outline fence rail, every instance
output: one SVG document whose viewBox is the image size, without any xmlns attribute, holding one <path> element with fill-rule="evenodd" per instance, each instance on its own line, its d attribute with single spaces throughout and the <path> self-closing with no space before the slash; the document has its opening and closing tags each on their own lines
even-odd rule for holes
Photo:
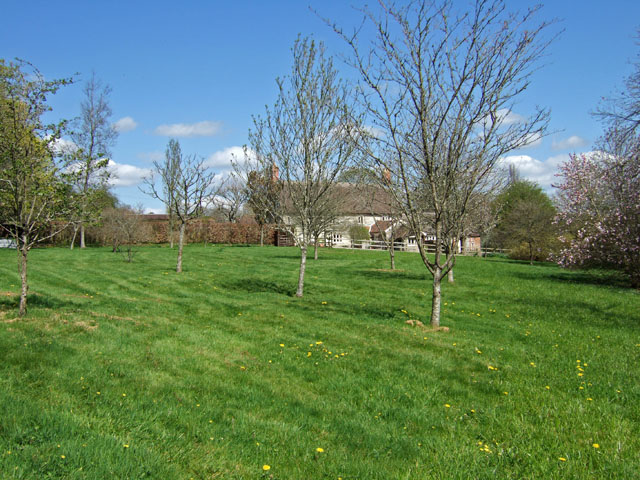
<svg viewBox="0 0 640 480">
<path fill-rule="evenodd" d="M 390 244 L 384 241 L 374 240 L 365 240 L 361 241 L 352 241 L 348 243 L 332 244 L 333 248 L 355 249 L 370 250 L 387 250 L 390 248 Z M 483 248 L 479 249 L 465 249 L 457 254 L 468 256 L 484 256 L 496 254 L 506 254 L 510 251 L 508 249 L 492 248 Z M 408 245 L 403 242 L 394 242 L 393 245 L 396 251 L 418 252 L 418 248 L 416 244 Z M 427 244 L 425 246 L 427 253 L 435 253 L 435 245 Z"/>
</svg>

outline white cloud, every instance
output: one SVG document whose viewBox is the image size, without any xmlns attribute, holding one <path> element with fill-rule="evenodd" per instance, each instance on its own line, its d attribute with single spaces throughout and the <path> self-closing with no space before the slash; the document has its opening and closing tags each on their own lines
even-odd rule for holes
<svg viewBox="0 0 640 480">
<path fill-rule="evenodd" d="M 500 109 L 495 113 L 501 126 L 508 126 L 516 123 L 520 123 L 526 120 L 525 117 L 512 111 L 508 109 Z"/>
<path fill-rule="evenodd" d="M 555 156 L 549 157 L 544 161 L 539 160 L 527 155 L 513 155 L 502 158 L 499 162 L 501 166 L 506 167 L 513 164 L 523 178 L 538 183 L 544 190 L 550 190 L 552 184 L 557 183 L 556 173 L 558 172 L 558 166 L 569 159 L 569 154 L 561 154 Z"/>
<path fill-rule="evenodd" d="M 131 165 L 117 163 L 112 160 L 109 160 L 108 167 L 112 176 L 109 180 L 109 184 L 116 187 L 132 186 L 141 183 L 143 178 L 152 174 L 150 169 L 141 168 Z"/>
<path fill-rule="evenodd" d="M 243 147 L 237 146 L 232 146 L 216 152 L 210 155 L 205 161 L 205 166 L 220 169 L 230 169 L 232 165 L 232 161 L 236 161 L 240 162 L 244 161 L 244 151 Z M 253 153 L 249 150 L 249 156 Z"/>
<path fill-rule="evenodd" d="M 138 125 L 132 117 L 126 116 L 116 121 L 113 125 L 116 131 L 120 133 L 127 132 L 134 130 Z"/>
<path fill-rule="evenodd" d="M 542 135 L 538 132 L 534 133 L 532 133 L 527 136 L 526 140 L 526 144 L 521 147 L 522 148 L 528 148 L 535 147 L 539 146 L 542 142 Z"/>
<path fill-rule="evenodd" d="M 182 124 L 182 123 L 158 126 L 153 132 L 157 135 L 175 137 L 208 137 L 213 136 L 219 133 L 222 125 L 220 122 L 203 121 L 191 124 Z"/>
<path fill-rule="evenodd" d="M 52 147 L 55 153 L 60 154 L 71 153 L 75 152 L 78 148 L 76 144 L 73 141 L 62 138 L 58 138 L 53 142 Z"/>
<path fill-rule="evenodd" d="M 166 214 L 166 208 L 162 207 L 158 208 L 148 207 L 144 207 L 143 209 L 143 213 L 146 214 Z"/>
<path fill-rule="evenodd" d="M 553 150 L 559 150 L 576 149 L 584 146 L 588 143 L 586 139 L 576 135 L 574 135 L 559 141 L 553 141 L 552 146 Z"/>
</svg>

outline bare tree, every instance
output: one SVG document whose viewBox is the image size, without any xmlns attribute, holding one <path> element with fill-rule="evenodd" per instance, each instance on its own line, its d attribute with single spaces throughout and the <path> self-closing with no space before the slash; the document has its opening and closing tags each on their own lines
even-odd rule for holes
<svg viewBox="0 0 640 480">
<path fill-rule="evenodd" d="M 78 173 L 78 181 L 75 189 L 78 197 L 77 207 L 73 224 L 74 234 L 71 243 L 71 249 L 75 243 L 76 231 L 80 230 L 80 248 L 85 248 L 85 231 L 86 225 L 97 220 L 100 214 L 99 207 L 99 190 L 103 190 L 110 175 L 108 168 L 108 157 L 117 137 L 117 132 L 110 121 L 112 113 L 109 103 L 110 86 L 104 85 L 93 72 L 84 89 L 84 99 L 81 104 L 81 115 L 71 135 L 74 145 L 73 149 L 69 153 L 72 168 Z"/>
<path fill-rule="evenodd" d="M 28 277 L 28 253 L 34 245 L 54 236 L 68 226 L 68 216 L 72 207 L 69 203 L 71 186 L 57 158 L 55 146 L 65 127 L 65 122 L 47 125 L 42 118 L 51 109 L 47 103 L 47 97 L 55 93 L 62 86 L 70 83 L 72 79 L 45 80 L 39 71 L 26 62 L 4 64 L 0 59 L 0 230 L 4 230 L 13 237 L 17 246 L 21 284 L 19 315 L 24 316 L 27 311 Z"/>
<path fill-rule="evenodd" d="M 249 132 L 250 145 L 255 153 L 253 160 L 247 155 L 247 171 L 265 172 L 270 171 L 278 173 L 282 188 L 279 201 L 265 207 L 277 221 L 279 228 L 288 232 L 295 240 L 301 251 L 300 268 L 296 296 L 302 297 L 308 247 L 319 228 L 319 222 L 325 222 L 325 213 L 332 200 L 333 190 L 339 174 L 355 152 L 351 138 L 356 128 L 350 113 L 347 90 L 339 79 L 331 58 L 326 57 L 324 46 L 308 39 L 298 39 L 293 46 L 293 65 L 290 76 L 277 80 L 279 94 L 272 108 L 267 108 L 264 118 L 254 117 L 254 129 Z"/>
<path fill-rule="evenodd" d="M 126 262 L 132 262 L 136 250 L 136 246 L 148 240 L 151 235 L 149 225 L 144 223 L 142 219 L 143 210 L 141 206 L 134 208 L 126 205 L 120 207 L 108 208 L 103 211 L 102 219 L 101 232 L 104 239 L 112 245 L 114 253 L 122 249 Z"/>
<path fill-rule="evenodd" d="M 218 195 L 214 200 L 215 207 L 229 223 L 236 223 L 242 214 L 244 207 L 248 199 L 249 193 L 245 184 L 240 176 L 233 175 L 225 181 L 224 187 L 220 189 Z"/>
<path fill-rule="evenodd" d="M 397 187 L 389 189 L 411 231 L 415 234 L 423 263 L 433 276 L 432 291 L 431 326 L 440 325 L 441 281 L 455 263 L 454 243 L 460 237 L 469 200 L 473 192 L 490 188 L 488 181 L 498 159 L 508 152 L 528 144 L 542 135 L 548 122 L 548 112 L 540 109 L 527 119 L 512 114 L 515 101 L 527 88 L 538 62 L 551 40 L 544 36 L 549 23 L 536 21 L 538 6 L 519 14 L 507 12 L 504 0 L 476 0 L 468 11 L 458 10 L 459 5 L 447 0 L 419 1 L 396 5 L 379 0 L 380 16 L 364 7 L 364 25 L 352 35 L 334 25 L 334 29 L 351 47 L 352 56 L 349 62 L 360 74 L 359 100 L 366 112 L 369 135 L 366 152 L 373 167 L 379 171 L 387 168 L 398 180 Z M 435 236 L 435 257 L 428 256 L 423 239 L 425 232 Z M 360 33 L 371 26 L 376 35 L 373 41 L 360 44 Z"/>
<path fill-rule="evenodd" d="M 203 216 L 206 209 L 218 194 L 223 184 L 218 182 L 215 174 L 206 167 L 205 160 L 194 155 L 183 156 L 176 140 L 176 156 L 172 159 L 175 170 L 175 176 L 173 180 L 175 186 L 170 207 L 178 222 L 179 226 L 178 255 L 176 272 L 182 272 L 182 264 L 184 240 L 187 223 L 191 220 Z M 162 201 L 166 198 L 165 194 L 157 189 L 155 179 L 159 176 L 163 186 L 167 185 L 168 177 L 172 172 L 165 166 L 154 162 L 155 170 L 150 177 L 144 179 L 145 188 L 143 192 Z"/>
</svg>

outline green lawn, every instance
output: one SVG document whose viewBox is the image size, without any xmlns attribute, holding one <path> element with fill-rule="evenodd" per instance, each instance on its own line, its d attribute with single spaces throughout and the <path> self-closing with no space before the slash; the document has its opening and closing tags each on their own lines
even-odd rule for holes
<svg viewBox="0 0 640 480">
<path fill-rule="evenodd" d="M 142 248 L 131 265 L 106 249 L 42 249 L 31 252 L 29 314 L 25 319 L 16 319 L 19 284 L 15 251 L 0 251 L 0 478 L 295 479 L 639 478 L 640 466 L 640 295 L 615 277 L 564 271 L 550 264 L 529 265 L 502 259 L 459 258 L 455 285 L 443 285 L 443 322 L 450 332 L 432 332 L 405 324 L 409 318 L 429 323 L 430 282 L 417 254 L 397 254 L 398 271 L 388 271 L 386 253 L 321 250 L 319 261 L 309 261 L 304 299 L 294 298 L 299 252 L 286 248 L 191 246 L 185 248 L 184 274 L 174 273 L 176 251 L 158 247 Z"/>
</svg>

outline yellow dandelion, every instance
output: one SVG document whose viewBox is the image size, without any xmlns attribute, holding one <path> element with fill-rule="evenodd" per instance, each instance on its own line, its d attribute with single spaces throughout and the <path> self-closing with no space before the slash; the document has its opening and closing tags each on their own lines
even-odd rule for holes
<svg viewBox="0 0 640 480">
<path fill-rule="evenodd" d="M 268 465 L 267 464 L 263 465 L 262 469 L 264 470 L 262 471 L 268 471 L 272 468 Z"/>
<path fill-rule="evenodd" d="M 325 301 L 320 302 L 323 304 L 321 305 L 327 305 L 327 302 Z"/>
<path fill-rule="evenodd" d="M 64 455 L 59 456 L 63 459 L 64 459 L 67 457 Z"/>
<path fill-rule="evenodd" d="M 559 457 L 558 459 L 563 462 L 565 462 L 568 460 L 564 457 Z"/>
<path fill-rule="evenodd" d="M 285 344 L 282 343 L 278 345 L 281 347 L 285 347 Z"/>
<path fill-rule="evenodd" d="M 598 449 L 600 448 L 600 445 L 598 443 L 594 443 L 593 445 L 592 443 L 593 448 Z"/>
<path fill-rule="evenodd" d="M 508 395 L 508 392 L 504 391 L 506 392 L 503 392 L 504 395 Z"/>
<path fill-rule="evenodd" d="M 550 386 L 546 385 L 548 386 L 545 386 L 545 389 L 550 390 Z"/>
<path fill-rule="evenodd" d="M 123 444 L 124 449 L 125 448 L 129 448 L 129 444 Z"/>
<path fill-rule="evenodd" d="M 125 397 L 127 396 L 126 393 L 123 393 L 122 396 Z"/>
<path fill-rule="evenodd" d="M 444 405 L 446 408 L 450 408 L 452 406 L 450 404 L 446 404 Z"/>
<path fill-rule="evenodd" d="M 312 354 L 312 352 L 308 351 L 307 353 L 307 357 L 310 357 Z"/>
<path fill-rule="evenodd" d="M 324 451 L 324 449 L 320 447 L 318 447 L 317 449 L 316 447 L 316 452 L 321 453 L 325 452 Z"/>
<path fill-rule="evenodd" d="M 102 392 L 98 391 L 97 390 L 96 395 L 100 395 L 101 393 Z"/>
</svg>

